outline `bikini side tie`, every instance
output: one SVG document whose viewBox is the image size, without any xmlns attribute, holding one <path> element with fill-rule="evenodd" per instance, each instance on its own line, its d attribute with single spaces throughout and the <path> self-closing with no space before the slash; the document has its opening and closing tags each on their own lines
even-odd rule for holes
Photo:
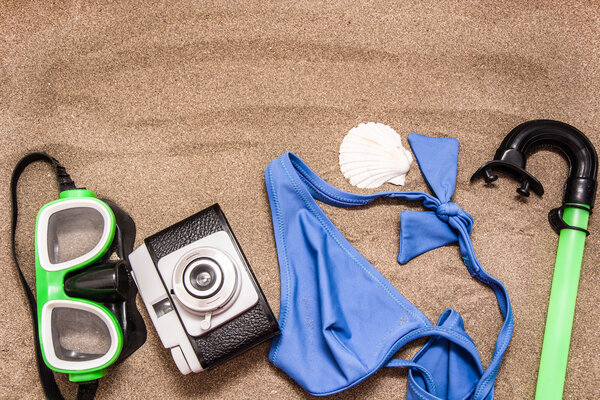
<svg viewBox="0 0 600 400">
<path fill-rule="evenodd" d="M 494 291 L 502 314 L 505 320 L 498 336 L 494 353 L 490 364 L 479 380 L 471 398 L 477 400 L 493 397 L 493 384 L 499 368 L 502 357 L 507 348 L 512 336 L 513 326 L 512 310 L 507 292 L 502 283 L 487 273 L 476 258 L 470 236 L 473 226 L 473 220 L 471 216 L 450 200 L 455 191 L 458 159 L 458 140 L 451 138 L 433 138 L 411 133 L 408 139 L 424 178 L 436 197 L 423 201 L 424 206 L 432 211 L 402 211 L 401 219 L 400 239 L 398 261 L 403 265 L 413 258 L 430 250 L 458 241 L 461 255 L 464 263 L 472 276 L 486 284 Z M 409 373 L 408 399 L 435 399 L 424 392 L 424 382 L 417 386 L 412 369 Z M 425 346 L 414 359 L 425 368 L 433 368 L 441 361 L 438 354 L 427 359 Z M 411 391 L 415 392 L 411 398 Z"/>
</svg>

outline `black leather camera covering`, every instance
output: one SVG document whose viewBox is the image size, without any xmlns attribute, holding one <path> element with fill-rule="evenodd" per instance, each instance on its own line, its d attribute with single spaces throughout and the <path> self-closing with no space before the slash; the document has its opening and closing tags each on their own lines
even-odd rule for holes
<svg viewBox="0 0 600 400">
<path fill-rule="evenodd" d="M 196 337 L 188 336 L 201 364 L 204 369 L 212 368 L 271 338 L 279 332 L 278 324 L 254 275 L 246 258 L 219 205 L 214 205 L 195 214 L 145 239 L 145 243 L 156 267 L 159 259 L 178 249 L 219 231 L 227 232 L 239 252 L 244 262 L 255 289 L 259 295 L 258 303 L 250 309 L 204 335 Z"/>
<path fill-rule="evenodd" d="M 195 348 L 201 364 L 204 368 L 212 368 L 273 337 L 279 330 L 275 321 L 271 322 L 263 307 L 265 306 L 259 302 L 256 305 L 244 313 L 202 336 L 199 337 L 194 340 Z"/>
<path fill-rule="evenodd" d="M 216 204 L 191 216 L 149 237 L 145 239 L 145 243 L 149 250 L 156 266 L 159 259 L 183 247 L 214 233 L 224 230 L 223 224 L 219 214 L 223 214 L 218 204 Z"/>
</svg>

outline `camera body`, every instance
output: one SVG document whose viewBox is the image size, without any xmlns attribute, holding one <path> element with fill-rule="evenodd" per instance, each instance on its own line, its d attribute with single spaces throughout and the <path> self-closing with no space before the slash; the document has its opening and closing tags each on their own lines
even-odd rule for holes
<svg viewBox="0 0 600 400">
<path fill-rule="evenodd" d="M 129 257 L 133 276 L 149 314 L 164 346 L 171 349 L 172 356 L 181 373 L 199 372 L 217 365 L 272 337 L 279 332 L 277 322 L 231 229 L 219 205 L 216 204 L 145 239 L 144 244 L 131 253 Z"/>
</svg>

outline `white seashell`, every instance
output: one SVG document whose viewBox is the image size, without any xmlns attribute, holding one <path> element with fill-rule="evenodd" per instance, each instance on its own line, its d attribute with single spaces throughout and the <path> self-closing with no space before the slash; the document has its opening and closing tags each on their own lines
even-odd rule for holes
<svg viewBox="0 0 600 400">
<path fill-rule="evenodd" d="M 400 137 L 394 129 L 384 124 L 370 122 L 360 124 L 350 130 L 343 140 L 339 152 L 339 158 L 340 168 L 344 176 L 349 180 L 351 184 L 360 188 L 376 188 L 388 182 L 398 185 L 404 185 L 406 175 L 412 162 L 412 154 L 402 146 Z"/>
</svg>

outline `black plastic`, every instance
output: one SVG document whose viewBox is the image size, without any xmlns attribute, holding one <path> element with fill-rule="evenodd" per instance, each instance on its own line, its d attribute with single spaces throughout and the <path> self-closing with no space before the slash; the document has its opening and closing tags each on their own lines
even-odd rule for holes
<svg viewBox="0 0 600 400">
<path fill-rule="evenodd" d="M 110 200 L 103 198 L 102 200 L 109 206 L 115 215 L 116 231 L 113 241 L 113 250 L 107 252 L 104 262 L 107 262 L 114 251 L 120 260 L 117 267 L 117 290 L 123 298 L 119 301 L 109 302 L 102 302 L 116 317 L 121 327 L 123 334 L 123 347 L 119 356 L 117 362 L 123 361 L 145 343 L 147 336 L 146 326 L 136 304 L 137 288 L 131 276 L 131 268 L 127 260 L 129 255 L 133 250 L 136 232 L 136 226 L 130 215 Z"/>
<path fill-rule="evenodd" d="M 498 178 L 493 174 L 494 170 L 505 173 L 520 181 L 522 185 L 516 191 L 523 196 L 529 196 L 529 189 L 541 196 L 544 192 L 543 186 L 535 177 L 525 170 L 527 156 L 533 151 L 544 146 L 556 148 L 564 155 L 569 164 L 570 168 L 564 191 L 563 204 L 572 203 L 586 204 L 593 208 L 597 184 L 598 157 L 595 148 L 586 136 L 579 130 L 565 123 L 551 120 L 533 120 L 522 124 L 513 129 L 505 138 L 496 152 L 493 160 L 485 164 L 471 177 L 471 182 L 481 175 L 488 184 Z"/>
<path fill-rule="evenodd" d="M 103 302 L 113 302 L 126 300 L 129 287 L 126 266 L 123 261 L 110 261 L 98 265 L 94 265 L 81 271 L 76 271 L 67 277 L 64 284 L 66 294 L 71 297 L 88 299 Z"/>
<path fill-rule="evenodd" d="M 569 204 L 568 206 L 563 205 L 563 206 L 550 210 L 548 217 L 549 222 L 554 231 L 559 234 L 562 229 L 570 229 L 580 231 L 586 233 L 586 237 L 590 235 L 590 232 L 586 229 L 581 228 L 567 224 L 563 218 L 563 214 L 564 208 L 574 208 L 581 209 L 587 211 L 591 211 L 586 207 L 573 204 Z"/>
</svg>

